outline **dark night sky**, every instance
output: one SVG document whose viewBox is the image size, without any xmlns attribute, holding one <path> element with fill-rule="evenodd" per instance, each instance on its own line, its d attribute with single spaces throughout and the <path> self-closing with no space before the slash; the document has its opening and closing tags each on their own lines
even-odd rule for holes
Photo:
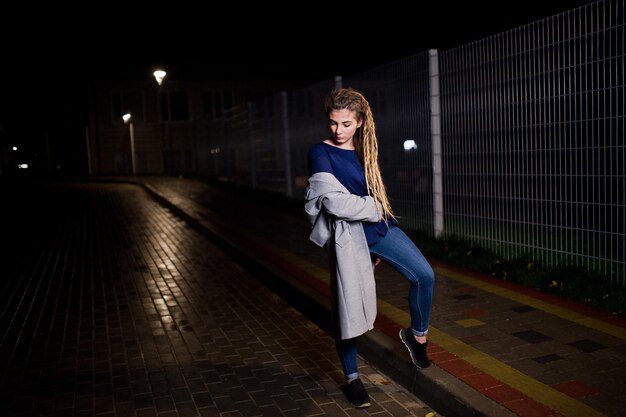
<svg viewBox="0 0 626 417">
<path fill-rule="evenodd" d="M 263 10 L 263 20 L 250 18 L 256 11 L 249 13 L 247 19 L 234 13 L 220 16 L 192 9 L 134 13 L 123 9 L 103 11 L 96 20 L 93 16 L 98 10 L 86 12 L 84 18 L 66 22 L 47 15 L 42 9 L 39 21 L 28 21 L 28 28 L 38 28 L 33 42 L 23 43 L 20 33 L 0 31 L 3 54 L 0 67 L 0 137 L 14 126 L 40 128 L 63 119 L 79 121 L 85 113 L 85 86 L 91 79 L 107 77 L 141 79 L 150 76 L 155 64 L 162 64 L 174 78 L 198 78 L 215 76 L 246 77 L 257 75 L 275 78 L 288 77 L 305 83 L 338 75 L 351 75 L 432 48 L 443 50 L 458 46 L 586 4 L 590 0 L 570 0 L 564 5 L 548 1 L 529 0 L 514 4 L 510 2 L 488 3 L 439 1 L 435 6 L 410 5 L 422 11 L 408 13 L 399 5 L 368 10 L 369 16 L 361 16 L 362 10 L 350 6 L 316 7 L 309 12 L 304 3 L 296 10 L 282 10 L 275 18 L 265 17 L 271 11 Z M 151 38 L 158 30 L 160 42 Z M 65 11 L 61 12 L 81 14 L 80 10 Z M 290 14 L 294 17 L 288 19 L 281 17 Z"/>
</svg>

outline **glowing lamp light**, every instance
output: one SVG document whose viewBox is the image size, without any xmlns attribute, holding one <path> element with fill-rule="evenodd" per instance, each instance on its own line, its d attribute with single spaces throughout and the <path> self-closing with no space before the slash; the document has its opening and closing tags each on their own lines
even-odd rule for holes
<svg viewBox="0 0 626 417">
<path fill-rule="evenodd" d="M 404 140 L 403 146 L 405 151 L 408 151 L 412 149 L 417 149 L 417 145 L 415 141 L 416 140 L 406 140 L 405 142 Z"/>
<path fill-rule="evenodd" d="M 167 74 L 165 71 L 161 70 L 155 70 L 153 74 L 159 86 L 162 85 L 163 80 Z"/>
</svg>

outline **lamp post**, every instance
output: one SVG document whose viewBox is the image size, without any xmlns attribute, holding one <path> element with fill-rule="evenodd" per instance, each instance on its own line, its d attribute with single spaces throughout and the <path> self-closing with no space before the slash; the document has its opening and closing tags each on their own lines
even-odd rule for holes
<svg viewBox="0 0 626 417">
<path fill-rule="evenodd" d="M 129 125 L 130 139 L 131 154 L 131 158 L 132 174 L 135 175 L 136 173 L 135 146 L 134 141 L 134 130 L 131 113 L 127 113 L 122 116 L 124 123 Z"/>
<path fill-rule="evenodd" d="M 159 115 L 159 119 L 161 124 L 161 141 L 163 149 L 167 149 L 167 151 L 163 151 L 162 155 L 163 159 L 163 166 L 164 170 L 169 172 L 170 168 L 169 163 L 169 153 L 172 150 L 166 144 L 164 131 L 165 127 L 162 108 L 162 84 L 167 74 L 165 70 L 158 69 L 153 72 L 156 81 L 159 87 L 158 90 L 158 97 L 157 102 Z M 169 97 L 167 99 L 169 102 Z M 169 117 L 169 113 L 167 116 Z"/>
</svg>

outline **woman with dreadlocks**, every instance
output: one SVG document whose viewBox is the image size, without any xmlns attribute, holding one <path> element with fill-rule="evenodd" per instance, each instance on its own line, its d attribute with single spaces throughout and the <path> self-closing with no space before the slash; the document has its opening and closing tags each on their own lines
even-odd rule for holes
<svg viewBox="0 0 626 417">
<path fill-rule="evenodd" d="M 410 284 L 408 297 L 412 327 L 400 330 L 400 338 L 409 351 L 412 363 L 420 369 L 431 365 L 427 355 L 427 335 L 434 280 L 433 270 L 419 250 L 398 226 L 389 202 L 378 163 L 378 146 L 373 116 L 368 102 L 362 94 L 352 89 L 344 88 L 333 91 L 326 99 L 325 107 L 330 129 L 330 136 L 322 142 L 314 145 L 309 152 L 310 177 L 307 185 L 305 210 L 313 227 L 310 239 L 318 245 L 329 249 L 333 298 L 332 303 L 337 350 L 346 380 L 344 388 L 348 400 L 358 408 L 370 406 L 368 394 L 359 377 L 357 365 L 357 337 L 372 329 L 376 313 L 376 298 L 372 259 L 383 260 L 407 278 Z"/>
</svg>

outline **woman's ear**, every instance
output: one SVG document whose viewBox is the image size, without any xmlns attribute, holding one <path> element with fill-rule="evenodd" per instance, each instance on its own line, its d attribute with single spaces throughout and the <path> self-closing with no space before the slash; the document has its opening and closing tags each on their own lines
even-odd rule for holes
<svg viewBox="0 0 626 417">
<path fill-rule="evenodd" d="M 363 122 L 363 121 L 361 118 L 357 123 L 357 128 L 360 128 L 362 126 Z"/>
</svg>

